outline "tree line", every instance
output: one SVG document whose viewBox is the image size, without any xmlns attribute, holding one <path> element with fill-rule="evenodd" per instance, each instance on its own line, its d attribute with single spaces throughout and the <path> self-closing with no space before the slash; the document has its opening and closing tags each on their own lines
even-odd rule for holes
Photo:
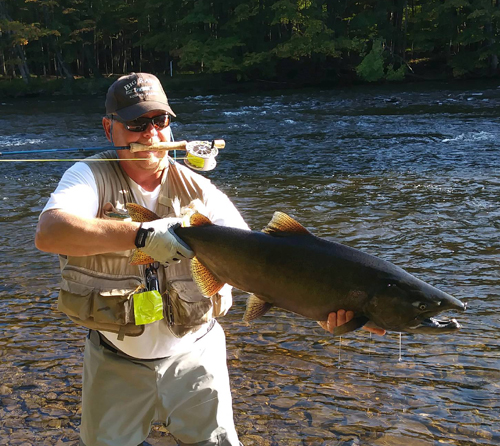
<svg viewBox="0 0 500 446">
<path fill-rule="evenodd" d="M 7 78 L 22 77 L 27 84 L 33 76 L 41 77 L 58 76 L 70 82 L 76 77 L 100 77 L 120 73 L 146 71 L 156 73 L 224 73 L 237 79 L 291 80 L 301 78 L 358 78 L 365 81 L 395 80 L 432 71 L 455 77 L 496 75 L 498 71 L 500 0 L 261 0 L 0 0 L 0 75 Z"/>
</svg>

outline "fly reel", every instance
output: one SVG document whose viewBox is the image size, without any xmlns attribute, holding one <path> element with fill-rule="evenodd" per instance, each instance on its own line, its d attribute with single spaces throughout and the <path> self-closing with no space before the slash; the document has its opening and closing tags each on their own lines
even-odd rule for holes
<svg viewBox="0 0 500 446">
<path fill-rule="evenodd" d="M 165 151 L 185 150 L 187 153 L 186 157 L 180 158 L 174 157 L 174 159 L 183 159 L 185 164 L 192 169 L 200 171 L 209 171 L 214 169 L 216 165 L 215 157 L 218 155 L 218 150 L 225 147 L 225 140 L 218 139 L 211 141 L 195 141 L 159 142 L 152 145 L 145 145 L 137 143 L 131 143 L 129 147 L 123 147 L 129 149 L 132 153 L 142 151 L 164 150 Z"/>
<path fill-rule="evenodd" d="M 217 165 L 215 158 L 218 154 L 218 149 L 225 147 L 225 140 L 215 140 L 211 142 L 207 141 L 191 141 L 186 144 L 186 149 L 187 155 L 184 162 L 189 168 L 200 171 L 209 171 L 214 169 Z"/>
</svg>

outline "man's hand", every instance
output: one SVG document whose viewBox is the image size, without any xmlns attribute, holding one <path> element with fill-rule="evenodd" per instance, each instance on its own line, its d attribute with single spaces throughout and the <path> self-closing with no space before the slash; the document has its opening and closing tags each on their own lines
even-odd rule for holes
<svg viewBox="0 0 500 446">
<path fill-rule="evenodd" d="M 326 328 L 329 332 L 333 333 L 333 329 L 338 326 L 342 325 L 354 318 L 354 313 L 351 311 L 339 310 L 336 312 L 332 312 L 330 313 L 326 324 Z M 384 335 L 386 332 L 386 330 L 375 326 L 367 327 L 366 325 L 363 329 L 379 335 Z"/>
<path fill-rule="evenodd" d="M 174 230 L 181 225 L 182 219 L 178 218 L 165 218 L 154 221 L 143 223 L 142 227 L 150 231 L 147 236 L 145 242 L 145 246 L 139 249 L 155 260 L 163 264 L 178 262 L 183 258 L 190 258 L 194 257 L 194 253 L 187 244 L 180 239 L 175 233 Z"/>
</svg>

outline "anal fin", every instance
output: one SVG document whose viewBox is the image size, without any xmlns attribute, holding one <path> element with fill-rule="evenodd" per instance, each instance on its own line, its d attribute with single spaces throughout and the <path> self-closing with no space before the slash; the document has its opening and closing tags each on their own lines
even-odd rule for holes
<svg viewBox="0 0 500 446">
<path fill-rule="evenodd" d="M 369 320 L 366 316 L 360 316 L 354 318 L 348 322 L 339 326 L 335 327 L 333 331 L 333 336 L 339 336 L 346 333 L 356 330 L 364 326 Z"/>
<path fill-rule="evenodd" d="M 273 307 L 273 304 L 267 302 L 252 293 L 247 300 L 247 303 L 245 313 L 243 317 L 243 321 L 249 322 L 260 317 L 269 311 L 269 309 Z"/>
<path fill-rule="evenodd" d="M 209 271 L 195 256 L 191 262 L 191 271 L 193 279 L 197 285 L 201 293 L 205 296 L 211 297 L 217 293 L 226 284 L 222 282 Z"/>
</svg>

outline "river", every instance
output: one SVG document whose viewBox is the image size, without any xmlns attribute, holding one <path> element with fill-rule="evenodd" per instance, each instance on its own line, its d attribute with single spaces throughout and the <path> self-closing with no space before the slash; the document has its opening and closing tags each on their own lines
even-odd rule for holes
<svg viewBox="0 0 500 446">
<path fill-rule="evenodd" d="M 390 261 L 469 304 L 467 312 L 456 316 L 463 327 L 457 334 L 434 336 L 389 333 L 382 338 L 361 330 L 335 340 L 314 322 L 276 309 L 248 326 L 241 321 L 247 296 L 237 291 L 233 308 L 221 322 L 226 329 L 236 425 L 244 445 L 358 445 L 413 446 L 442 445 L 500 445 L 500 300 L 497 295 L 500 282 L 500 166 L 499 147 L 500 91 L 494 83 L 397 86 L 209 95 L 170 95 L 171 105 L 178 117 L 172 126 L 177 139 L 226 139 L 226 148 L 220 152 L 216 169 L 205 174 L 233 199 L 252 229 L 262 229 L 276 210 L 288 212 L 316 235 L 344 243 Z M 0 265 L 3 275 L 0 285 L 0 445 L 77 445 L 79 423 L 83 340 L 85 332 L 56 311 L 58 274 L 57 257 L 36 251 L 33 241 L 37 217 L 69 162 L 0 163 Z M 8 99 L 0 103 L 0 152 L 41 148 L 92 147 L 107 144 L 100 126 L 104 98 L 66 99 Z M 155 425 L 148 444 L 173 444 L 162 425 Z M 81 157 L 76 151 L 63 157 Z"/>
</svg>

